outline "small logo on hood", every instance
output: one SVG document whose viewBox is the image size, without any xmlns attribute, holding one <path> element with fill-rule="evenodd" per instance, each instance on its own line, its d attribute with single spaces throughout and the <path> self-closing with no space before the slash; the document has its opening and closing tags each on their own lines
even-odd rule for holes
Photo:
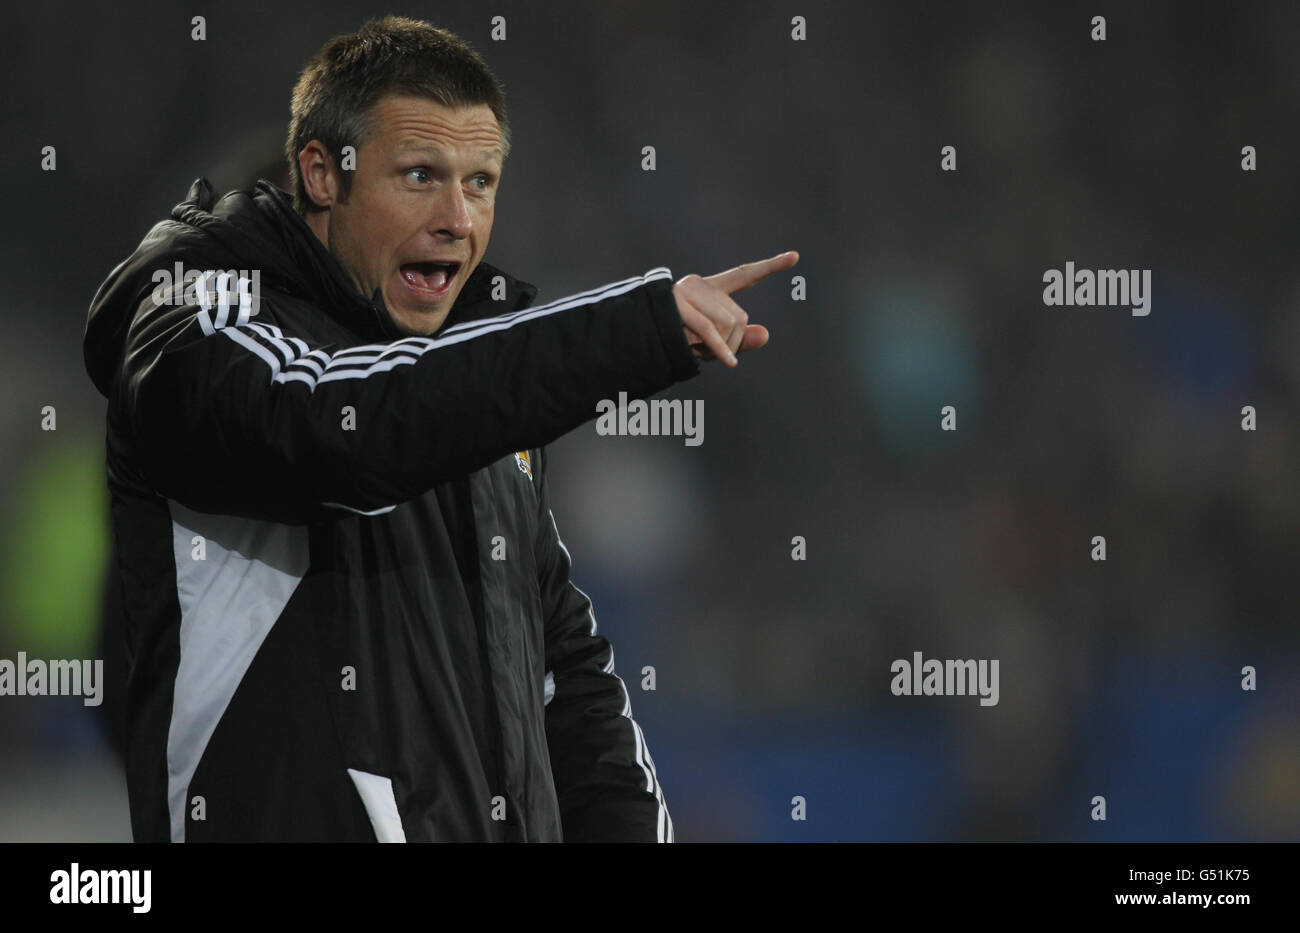
<svg viewBox="0 0 1300 933">
<path fill-rule="evenodd" d="M 204 310 L 237 307 L 242 312 L 239 316 L 242 321 L 257 314 L 260 306 L 260 269 L 244 270 L 187 269 L 179 260 L 171 269 L 161 267 L 152 273 L 151 280 L 154 284 L 151 297 L 156 306 L 197 306 Z"/>
</svg>

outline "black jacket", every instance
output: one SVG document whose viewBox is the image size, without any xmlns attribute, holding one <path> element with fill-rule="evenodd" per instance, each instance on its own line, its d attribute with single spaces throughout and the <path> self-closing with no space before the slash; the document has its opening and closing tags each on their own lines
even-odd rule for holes
<svg viewBox="0 0 1300 933">
<path fill-rule="evenodd" d="M 129 659 L 127 776 L 134 836 L 144 840 L 672 840 L 672 826 L 649 752 L 586 596 L 569 581 L 570 561 L 548 506 L 545 445 L 594 417 L 600 399 L 649 395 L 700 371 L 680 327 L 667 268 L 533 308 L 536 289 L 481 262 L 433 338 L 398 338 L 378 294 L 367 301 L 274 184 L 217 197 L 202 179 L 106 280 L 91 306 L 85 338 L 85 365 L 108 400 L 107 461 L 115 551 L 109 586 L 125 617 Z M 184 300 L 159 284 L 178 262 L 187 270 L 258 270 L 261 296 L 256 309 Z"/>
</svg>

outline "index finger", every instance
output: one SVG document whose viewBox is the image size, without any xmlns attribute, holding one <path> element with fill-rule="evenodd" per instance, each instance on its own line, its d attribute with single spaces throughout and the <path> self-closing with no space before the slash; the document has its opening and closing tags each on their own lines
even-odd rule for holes
<svg viewBox="0 0 1300 933">
<path fill-rule="evenodd" d="M 705 280 L 729 294 L 750 287 L 774 273 L 790 268 L 799 260 L 799 254 L 795 251 L 788 251 L 765 260 L 747 263 L 708 277 Z"/>
</svg>

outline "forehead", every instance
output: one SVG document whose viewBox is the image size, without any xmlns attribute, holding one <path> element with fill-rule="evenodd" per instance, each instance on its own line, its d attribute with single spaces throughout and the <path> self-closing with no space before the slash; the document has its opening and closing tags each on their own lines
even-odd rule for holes
<svg viewBox="0 0 1300 933">
<path fill-rule="evenodd" d="M 502 150 L 502 135 L 496 119 L 490 108 L 484 104 L 466 107 L 450 108 L 430 99 L 405 95 L 390 94 L 381 97 L 372 110 L 370 125 L 372 141 L 394 151 L 433 147 L 444 150 L 458 150 L 470 155 L 489 153 L 500 158 Z"/>
</svg>

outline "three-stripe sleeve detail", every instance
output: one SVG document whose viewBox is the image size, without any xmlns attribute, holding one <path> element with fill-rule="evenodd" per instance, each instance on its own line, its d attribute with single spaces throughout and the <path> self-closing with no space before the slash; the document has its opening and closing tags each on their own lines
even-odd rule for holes
<svg viewBox="0 0 1300 933">
<path fill-rule="evenodd" d="M 416 362 L 430 351 L 454 345 L 574 308 L 595 303 L 624 294 L 653 281 L 671 280 L 671 273 L 666 267 L 658 267 L 645 274 L 609 284 L 538 306 L 456 325 L 434 337 L 406 337 L 388 344 L 361 345 L 329 353 L 309 347 L 301 338 L 287 336 L 279 326 L 249 320 L 240 312 L 231 323 L 228 313 L 211 320 L 206 309 L 199 312 L 200 325 L 206 333 L 221 333 L 264 361 L 271 370 L 271 382 L 285 384 L 294 381 L 302 382 L 312 391 L 321 384 L 333 381 L 360 379 Z"/>
<path fill-rule="evenodd" d="M 659 842 L 674 842 L 673 824 L 657 776 L 656 770 L 640 725 L 633 719 L 629 693 L 622 678 L 615 673 L 613 648 L 611 644 L 609 658 L 603 669 L 604 673 L 613 676 L 619 685 L 623 699 L 621 715 L 629 721 L 635 746 L 635 759 L 645 778 L 645 791 L 654 795 L 658 808 L 657 837 Z M 569 580 L 570 584 L 588 603 L 588 635 L 596 637 L 597 626 L 594 614 L 594 604 L 588 595 Z M 557 541 L 571 569 L 572 565 L 571 557 L 559 535 L 552 510 L 548 510 Z"/>
</svg>

